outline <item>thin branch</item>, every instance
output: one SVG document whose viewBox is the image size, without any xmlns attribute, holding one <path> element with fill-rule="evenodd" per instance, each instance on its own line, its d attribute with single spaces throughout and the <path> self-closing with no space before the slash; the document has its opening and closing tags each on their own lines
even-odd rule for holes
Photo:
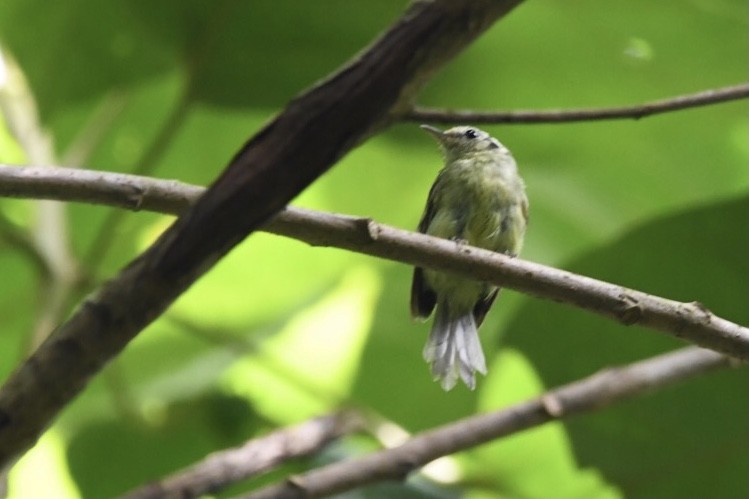
<svg viewBox="0 0 749 499">
<path fill-rule="evenodd" d="M 145 210 L 175 215 L 181 214 L 205 192 L 205 188 L 176 181 L 156 179 L 134 175 L 61 167 L 52 168 L 32 166 L 17 166 L 0 164 L 0 196 L 15 198 L 28 198 L 64 201 L 73 201 L 122 208 L 133 211 Z"/>
<path fill-rule="evenodd" d="M 639 119 L 648 116 L 725 102 L 749 98 L 749 84 L 741 84 L 645 103 L 640 105 L 609 108 L 558 109 L 548 110 L 526 110 L 486 112 L 480 112 L 468 110 L 448 110 L 416 107 L 402 115 L 403 121 L 440 123 L 449 124 L 479 123 L 500 124 L 535 124 L 624 119 Z"/>
<path fill-rule="evenodd" d="M 262 229 L 268 232 L 294 238 L 318 246 L 332 246 L 410 264 L 454 272 L 546 299 L 569 304 L 613 319 L 625 325 L 639 325 L 670 334 L 701 346 L 749 361 L 749 329 L 716 316 L 698 302 L 682 303 L 576 274 L 469 246 L 458 246 L 450 241 L 379 224 L 372 220 L 288 207 Z M 200 195 L 202 189 L 176 182 L 119 174 L 62 169 L 24 168 L 0 166 L 0 195 L 19 197 L 48 197 L 53 199 L 115 205 L 131 209 L 144 209 L 178 214 Z"/>
<path fill-rule="evenodd" d="M 13 372 L 0 390 L 0 467 L 31 446 L 59 412 L 86 386 L 89 381 L 141 331 L 167 309 L 171 303 L 245 237 L 262 226 L 350 150 L 377 131 L 387 127 L 402 110 L 410 106 L 413 98 L 434 72 L 522 1 L 518 0 L 423 0 L 412 3 L 398 20 L 371 45 L 334 73 L 297 97 L 237 152 L 221 175 L 201 197 L 145 251 L 83 302 L 26 361 Z"/>
<path fill-rule="evenodd" d="M 216 492 L 230 485 L 267 472 L 285 462 L 314 454 L 334 440 L 342 436 L 359 430 L 363 423 L 354 413 L 342 412 L 313 419 L 294 426 L 276 431 L 268 435 L 248 441 L 242 446 L 213 453 L 201 461 L 160 480 L 126 493 L 120 499 L 194 498 Z"/>
<path fill-rule="evenodd" d="M 566 418 L 593 411 L 657 388 L 661 388 L 695 376 L 732 365 L 728 357 L 695 347 L 689 347 L 618 368 L 610 368 L 589 377 L 553 390 L 538 398 L 492 413 L 469 417 L 416 435 L 400 446 L 370 454 L 360 458 L 352 458 L 316 469 L 246 495 L 243 499 L 296 499 L 328 496 L 384 480 L 403 480 L 413 471 L 440 457 L 455 453 L 560 418 Z"/>
</svg>

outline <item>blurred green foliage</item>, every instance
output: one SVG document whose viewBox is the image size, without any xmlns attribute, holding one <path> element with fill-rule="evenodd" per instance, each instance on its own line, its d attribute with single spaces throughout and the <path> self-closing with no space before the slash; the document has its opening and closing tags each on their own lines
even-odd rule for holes
<svg viewBox="0 0 749 499">
<path fill-rule="evenodd" d="M 95 380 L 50 430 L 61 437 L 64 452 L 36 474 L 68 474 L 83 498 L 116 494 L 262 432 L 352 403 L 375 411 L 413 432 L 477 412 L 495 409 L 610 366 L 634 361 L 678 347 L 682 343 L 652 331 L 625 327 L 574 309 L 505 291 L 482 331 L 492 370 L 474 394 L 460 388 L 446 394 L 431 379 L 420 353 L 429 325 L 413 324 L 407 312 L 411 270 L 403 265 L 256 233 L 195 285 Z M 5 0 L 0 3 L 0 40 L 23 68 L 61 161 L 72 148 L 87 146 L 86 168 L 147 174 L 208 185 L 240 146 L 292 97 L 351 57 L 399 15 L 406 2 L 295 1 L 115 0 Z M 485 127 L 513 150 L 528 186 L 532 217 L 523 257 L 678 300 L 698 300 L 725 318 L 747 325 L 747 104 L 741 101 L 631 121 Z M 525 2 L 449 65 L 423 90 L 419 104 L 487 110 L 628 105 L 740 82 L 747 76 L 747 4 L 736 0 L 594 1 L 559 2 L 541 0 Z M 448 488 L 418 479 L 362 491 L 370 497 L 451 497 L 465 489 L 479 496 L 548 497 L 736 497 L 747 496 L 747 376 L 745 368 L 706 376 L 590 415 L 528 431 L 459 456 L 462 489 Z M 411 124 L 399 124 L 355 150 L 294 201 L 301 206 L 368 217 L 403 228 L 415 228 L 440 160 L 432 141 Z M 70 245 L 86 273 L 105 280 L 151 242 L 172 219 L 154 214 L 127 214 L 114 223 L 109 208 L 70 205 Z M 4 230 L 0 236 L 0 378 L 5 378 L 23 356 L 39 305 L 39 274 Z M 2 219 L 32 233 L 34 201 L 0 200 Z M 11 494 L 26 496 L 35 475 L 27 471 L 11 475 Z M 0 161 L 19 162 L 17 148 L 2 130 Z M 361 446 L 343 443 L 330 452 L 339 458 L 361 451 Z M 280 471 L 299 470 L 312 463 L 296 463 Z"/>
</svg>

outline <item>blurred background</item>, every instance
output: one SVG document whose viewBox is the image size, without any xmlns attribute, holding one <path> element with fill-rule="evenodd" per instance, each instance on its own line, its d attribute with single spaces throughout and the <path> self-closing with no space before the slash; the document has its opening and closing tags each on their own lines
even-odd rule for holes
<svg viewBox="0 0 749 499">
<path fill-rule="evenodd" d="M 88 386 L 9 475 L 9 496 L 102 497 L 117 494 L 256 435 L 348 405 L 378 414 L 406 432 L 415 432 L 475 413 L 497 409 L 614 365 L 636 361 L 684 345 L 672 337 L 635 327 L 625 327 L 579 310 L 504 290 L 481 331 L 490 371 L 473 393 L 460 386 L 446 394 L 432 380 L 420 354 L 430 325 L 413 322 L 408 315 L 411 269 L 401 264 L 260 233 L 250 236 L 144 332 Z M 304 2 L 285 0 L 71 0 L 64 2 L 4 0 L 0 4 L 3 118 L 0 122 L 0 163 L 52 164 L 139 174 L 209 185 L 244 142 L 293 97 L 349 59 L 400 15 L 408 3 L 401 0 Z M 532 215 L 522 257 L 680 301 L 700 301 L 719 316 L 748 324 L 747 104 L 740 101 L 634 120 L 569 124 L 481 126 L 512 149 L 527 184 Z M 747 3 L 739 0 L 528 1 L 523 3 L 435 77 L 417 100 L 422 106 L 500 110 L 621 106 L 740 83 L 747 80 Z M 373 487 L 345 494 L 349 497 L 741 497 L 747 496 L 747 371 L 744 367 L 708 375 L 586 416 L 537 428 L 447 459 L 405 484 Z M 0 379 L 4 379 L 97 282 L 111 277 L 173 221 L 172 217 L 76 204 L 0 199 Z M 411 123 L 401 123 L 364 143 L 293 201 L 294 205 L 365 217 L 406 229 L 415 229 L 441 160 L 433 140 Z M 321 456 L 288 465 L 270 475 L 224 492 L 225 496 L 328 461 L 367 452 L 380 444 L 365 437 L 335 443 Z M 52 272 L 39 265 L 40 255 L 51 263 Z M 19 135 L 19 119 L 31 127 Z"/>
</svg>

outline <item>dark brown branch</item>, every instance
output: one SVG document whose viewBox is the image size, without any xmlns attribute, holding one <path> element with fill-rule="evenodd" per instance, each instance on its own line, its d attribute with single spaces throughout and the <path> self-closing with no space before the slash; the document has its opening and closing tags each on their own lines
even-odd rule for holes
<svg viewBox="0 0 749 499">
<path fill-rule="evenodd" d="M 440 66 L 469 44 L 498 19 L 515 7 L 521 0 L 424 0 L 413 3 L 400 19 L 371 46 L 329 78 L 290 102 L 286 108 L 240 150 L 221 175 L 198 201 L 146 251 L 90 297 L 10 376 L 0 391 L 0 468 L 33 444 L 62 408 L 85 387 L 89 380 L 133 338 L 168 307 L 189 286 L 250 233 L 261 226 L 349 150 L 377 130 L 387 126 L 401 110 L 409 107 L 416 92 Z"/>
<path fill-rule="evenodd" d="M 411 472 L 440 457 L 455 453 L 560 418 L 566 418 L 593 411 L 653 389 L 663 387 L 703 373 L 726 367 L 731 363 L 728 358 L 712 351 L 690 347 L 618 368 L 608 369 L 584 379 L 555 389 L 536 399 L 509 407 L 497 412 L 469 417 L 414 436 L 403 445 L 359 458 L 354 458 L 328 465 L 291 478 L 279 484 L 270 486 L 245 496 L 244 499 L 297 499 L 329 496 L 379 481 L 390 480 L 403 480 Z"/>
<path fill-rule="evenodd" d="M 452 242 L 375 223 L 371 220 L 290 207 L 278 214 L 263 230 L 321 246 L 332 246 L 415 265 L 456 272 L 547 299 L 570 304 L 614 319 L 626 325 L 636 324 L 668 333 L 699 345 L 749 361 L 749 329 L 716 316 L 699 303 L 681 303 L 568 272 L 475 248 L 456 245 Z M 144 209 L 179 214 L 201 193 L 200 188 L 174 182 L 120 174 L 63 169 L 9 167 L 0 165 L 0 195 L 23 197 L 42 197 L 60 200 L 110 204 L 131 209 Z"/>
<path fill-rule="evenodd" d="M 624 119 L 638 119 L 653 115 L 747 98 L 749 97 L 749 84 L 741 84 L 651 102 L 634 106 L 607 108 L 561 109 L 547 110 L 528 110 L 485 112 L 465 110 L 447 110 L 416 107 L 402 116 L 402 120 L 421 123 L 428 122 L 450 124 L 463 124 L 467 123 L 480 124 L 532 124 Z"/>
<path fill-rule="evenodd" d="M 279 430 L 265 436 L 251 440 L 239 447 L 211 454 L 198 463 L 158 481 L 132 491 L 122 496 L 123 499 L 191 498 L 213 493 L 230 485 L 266 472 L 285 462 L 314 454 L 332 441 L 359 428 L 361 424 L 353 413 L 339 413 L 313 419 L 292 427 Z"/>
</svg>

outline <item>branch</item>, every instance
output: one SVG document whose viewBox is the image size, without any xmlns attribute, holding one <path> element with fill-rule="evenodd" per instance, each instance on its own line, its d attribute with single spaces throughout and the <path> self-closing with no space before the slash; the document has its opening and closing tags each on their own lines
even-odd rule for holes
<svg viewBox="0 0 749 499">
<path fill-rule="evenodd" d="M 288 478 L 285 482 L 267 487 L 244 496 L 244 499 L 290 499 L 328 496 L 372 483 L 391 479 L 402 480 L 411 472 L 440 457 L 455 453 L 560 418 L 566 418 L 593 411 L 653 389 L 664 387 L 697 375 L 729 366 L 731 362 L 728 358 L 712 351 L 689 347 L 618 368 L 610 368 L 589 377 L 553 390 L 540 397 L 496 412 L 469 417 L 416 435 L 402 445 L 358 458 L 348 459 Z"/>
<path fill-rule="evenodd" d="M 262 229 L 268 232 L 293 238 L 318 246 L 331 246 L 414 265 L 450 271 L 543 298 L 576 306 L 613 319 L 625 325 L 639 325 L 670 334 L 704 347 L 749 361 L 749 329 L 716 316 L 698 302 L 682 303 L 580 275 L 469 246 L 458 246 L 450 241 L 383 225 L 367 219 L 287 207 Z M 65 169 L 24 168 L 0 166 L 0 195 L 19 197 L 45 197 L 58 200 L 79 201 L 178 214 L 200 195 L 201 188 L 174 182 L 127 175 Z"/>
<path fill-rule="evenodd" d="M 283 111 L 243 146 L 212 186 L 154 244 L 87 299 L 8 379 L 0 391 L 0 467 L 32 445 L 63 407 L 84 388 L 90 379 L 144 328 L 159 316 L 178 296 L 244 238 L 267 221 L 354 146 L 392 122 L 395 116 L 410 106 L 414 95 L 436 70 L 517 5 L 522 0 L 423 0 L 413 3 L 398 21 L 368 48 L 334 74 L 291 101 Z"/>
<path fill-rule="evenodd" d="M 292 427 L 276 431 L 268 435 L 248 441 L 242 446 L 211 454 L 200 462 L 160 480 L 129 492 L 120 499 L 154 499 L 168 497 L 182 498 L 199 497 L 216 492 L 230 485 L 266 472 L 285 462 L 314 454 L 334 440 L 359 428 L 361 424 L 353 413 L 338 413 L 313 419 Z"/>
<path fill-rule="evenodd" d="M 466 123 L 517 124 L 563 123 L 570 122 L 624 119 L 639 119 L 648 116 L 747 98 L 749 94 L 749 84 L 741 84 L 651 102 L 628 107 L 568 109 L 560 109 L 540 111 L 536 110 L 521 110 L 506 112 L 479 112 L 467 110 L 454 110 L 432 109 L 416 107 L 402 115 L 403 121 L 462 124 Z"/>
</svg>

